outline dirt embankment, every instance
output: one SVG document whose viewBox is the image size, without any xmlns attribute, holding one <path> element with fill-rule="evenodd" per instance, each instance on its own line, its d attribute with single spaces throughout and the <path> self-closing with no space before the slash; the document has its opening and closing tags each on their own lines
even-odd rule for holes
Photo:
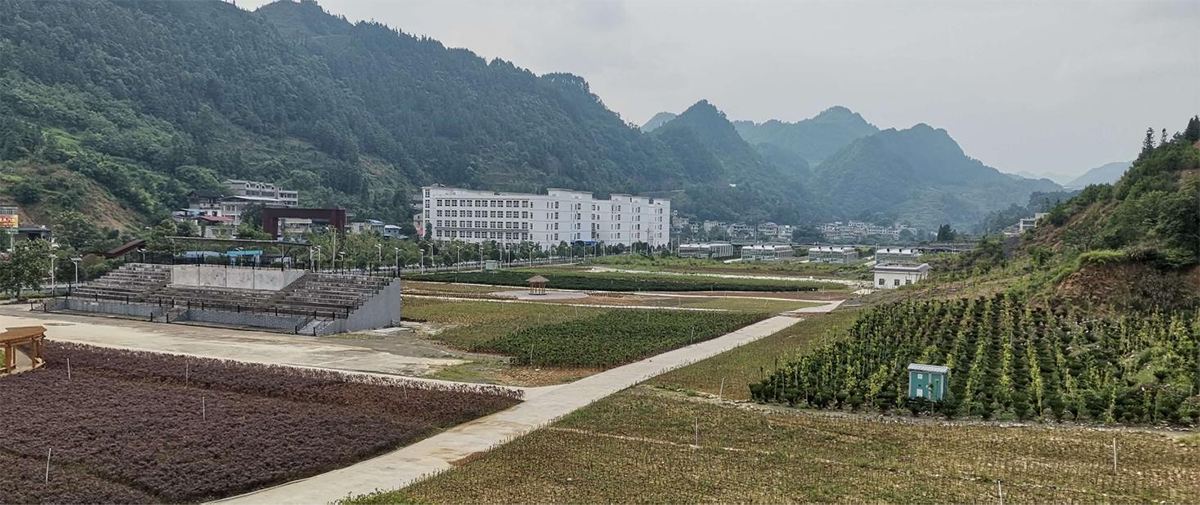
<svg viewBox="0 0 1200 505">
<path fill-rule="evenodd" d="M 1086 266 L 1066 278 L 1056 289 L 1058 295 L 1075 303 L 1093 307 L 1108 307 L 1114 310 L 1133 310 L 1164 309 L 1194 305 L 1200 297 L 1200 265 L 1183 272 L 1162 271 L 1148 265 L 1128 264 L 1096 265 Z"/>
</svg>

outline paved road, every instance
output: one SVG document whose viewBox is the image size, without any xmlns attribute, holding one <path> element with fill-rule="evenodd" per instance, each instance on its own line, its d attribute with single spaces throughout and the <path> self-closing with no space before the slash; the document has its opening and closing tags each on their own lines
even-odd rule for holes
<svg viewBox="0 0 1200 505">
<path fill-rule="evenodd" d="M 234 360 L 257 363 L 397 375 L 417 376 L 439 368 L 467 361 L 443 356 L 430 350 L 418 349 L 408 354 L 371 348 L 371 342 L 355 342 L 326 337 L 317 337 L 162 323 L 71 314 L 29 312 L 27 304 L 0 305 L 0 328 L 15 326 L 45 325 L 48 339 L 107 347 Z"/>
<path fill-rule="evenodd" d="M 469 422 L 391 453 L 344 468 L 302 480 L 228 499 L 221 503 L 253 504 L 327 503 L 354 495 L 403 487 L 431 473 L 451 468 L 451 463 L 477 452 L 485 451 L 510 439 L 525 434 L 602 398 L 672 369 L 713 356 L 780 331 L 799 321 L 797 317 L 777 316 L 714 339 L 672 351 L 647 359 L 603 372 L 566 385 L 547 388 L 518 405 L 502 412 Z"/>
</svg>

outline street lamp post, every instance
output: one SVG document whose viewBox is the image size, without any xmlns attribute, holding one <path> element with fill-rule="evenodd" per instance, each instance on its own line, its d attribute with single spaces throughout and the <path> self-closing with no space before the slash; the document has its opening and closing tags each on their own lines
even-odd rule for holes
<svg viewBox="0 0 1200 505">
<path fill-rule="evenodd" d="M 382 266 L 382 252 L 383 248 L 382 244 L 376 243 L 375 246 L 377 248 L 378 256 L 376 267 L 377 272 Z"/>
<path fill-rule="evenodd" d="M 74 274 L 75 272 L 74 283 L 75 285 L 79 284 L 79 265 L 83 258 L 78 257 L 74 257 L 70 259 L 74 265 Z"/>
<path fill-rule="evenodd" d="M 55 263 L 56 257 L 52 251 L 50 255 L 50 271 L 51 281 L 50 285 L 51 289 L 51 298 L 55 295 L 56 291 L 55 268 Z"/>
</svg>

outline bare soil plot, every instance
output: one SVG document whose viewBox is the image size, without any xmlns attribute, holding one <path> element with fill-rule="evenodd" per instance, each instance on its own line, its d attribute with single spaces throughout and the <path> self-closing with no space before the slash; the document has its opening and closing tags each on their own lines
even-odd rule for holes
<svg viewBox="0 0 1200 505">
<path fill-rule="evenodd" d="M 457 424 L 518 404 L 517 393 L 484 386 L 445 387 L 374 377 L 188 357 L 97 348 L 51 341 L 46 352 L 50 362 L 44 370 L 0 378 L 0 403 L 5 421 L 0 424 L 0 439 L 13 442 L 0 447 L 0 488 L 5 490 L 4 501 L 20 503 L 57 502 L 196 502 L 229 496 L 338 468 L 397 448 Z M 26 485 L 43 481 L 47 451 L 51 449 L 50 486 Z"/>
</svg>

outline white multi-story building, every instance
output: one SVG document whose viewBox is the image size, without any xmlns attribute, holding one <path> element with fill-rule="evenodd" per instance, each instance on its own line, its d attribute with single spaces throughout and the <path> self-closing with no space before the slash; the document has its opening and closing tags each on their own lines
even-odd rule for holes
<svg viewBox="0 0 1200 505">
<path fill-rule="evenodd" d="M 428 229 L 433 240 L 458 240 L 474 243 L 493 241 L 504 243 L 532 242 L 547 248 L 566 242 L 604 243 L 608 245 L 646 243 L 653 247 L 664 247 L 670 244 L 670 200 L 613 193 L 609 199 L 595 199 L 590 192 L 551 188 L 544 194 L 481 191 L 439 186 L 422 187 L 423 200 L 418 230 Z"/>
<path fill-rule="evenodd" d="M 294 207 L 298 205 L 298 192 L 293 190 L 288 190 L 280 188 L 270 183 L 242 180 L 231 180 L 223 182 L 231 190 L 231 196 L 249 197 L 258 198 L 266 198 L 273 199 L 283 206 L 288 207 Z"/>
</svg>

